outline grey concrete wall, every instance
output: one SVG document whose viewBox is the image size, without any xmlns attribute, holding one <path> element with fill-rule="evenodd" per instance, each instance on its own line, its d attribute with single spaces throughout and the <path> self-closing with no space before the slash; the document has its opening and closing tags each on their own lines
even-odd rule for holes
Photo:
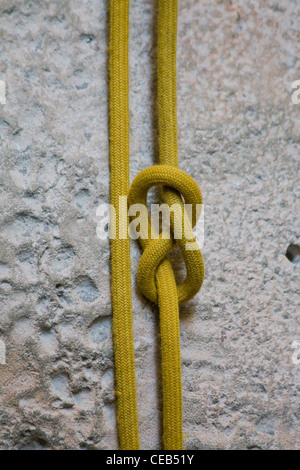
<svg viewBox="0 0 300 470">
<path fill-rule="evenodd" d="M 292 360 L 294 341 L 300 341 L 299 316 L 299 264 L 289 262 L 284 255 L 289 244 L 300 242 L 299 195 L 300 105 L 291 104 L 292 82 L 300 78 L 299 1 L 250 1 L 180 0 L 178 28 L 178 110 L 180 166 L 200 184 L 205 204 L 205 243 L 203 251 L 207 273 L 201 292 L 181 310 L 181 329 L 185 448 L 190 449 L 299 449 L 299 364 Z M 103 0 L 31 0 L 2 0 L 0 8 L 0 77 L 7 85 L 7 102 L 0 109 L 0 340 L 6 342 L 7 365 L 0 365 L 0 449 L 117 449 L 109 281 L 109 244 L 96 239 L 96 207 L 108 200 L 109 182 L 107 108 L 107 3 Z M 155 92 L 155 43 L 156 1 L 138 0 L 130 2 L 130 62 L 131 178 L 157 158 L 157 122 Z M 158 327 L 158 311 L 140 296 L 133 277 L 133 302 L 141 445 L 146 450 L 160 447 L 159 414 L 160 403 Z M 141 251 L 132 243 L 132 273 L 136 270 Z"/>
</svg>

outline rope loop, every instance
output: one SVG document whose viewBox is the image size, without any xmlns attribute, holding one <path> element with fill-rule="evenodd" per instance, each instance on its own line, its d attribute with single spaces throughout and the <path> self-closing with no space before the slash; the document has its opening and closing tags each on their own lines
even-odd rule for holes
<svg viewBox="0 0 300 470">
<path fill-rule="evenodd" d="M 173 199 L 169 196 L 166 201 L 163 195 L 163 201 L 167 203 L 170 210 L 170 219 L 171 237 L 167 237 L 164 232 L 157 234 L 151 224 L 151 219 L 147 211 L 147 220 L 143 220 L 144 212 L 140 212 L 139 218 L 140 226 L 140 244 L 144 250 L 139 263 L 137 277 L 138 286 L 145 297 L 154 303 L 158 303 L 158 296 L 156 282 L 156 273 L 159 266 L 177 244 L 180 248 L 186 267 L 186 279 L 177 286 L 178 302 L 182 304 L 191 299 L 200 290 L 204 276 L 204 265 L 201 253 L 192 230 L 196 223 L 201 212 L 198 208 L 202 203 L 202 198 L 200 190 L 193 178 L 178 168 L 168 165 L 156 165 L 142 171 L 136 176 L 131 185 L 128 197 L 129 208 L 137 203 L 147 207 L 147 194 L 151 187 L 161 185 L 168 190 L 169 195 L 174 191 L 175 207 L 172 203 Z M 174 239 L 174 234 L 180 228 L 181 238 Z M 185 205 L 190 205 L 190 215 L 186 212 Z M 178 193 L 182 197 L 178 198 Z M 143 228 L 147 226 L 147 231 Z M 178 200 L 180 201 L 178 208 Z"/>
</svg>

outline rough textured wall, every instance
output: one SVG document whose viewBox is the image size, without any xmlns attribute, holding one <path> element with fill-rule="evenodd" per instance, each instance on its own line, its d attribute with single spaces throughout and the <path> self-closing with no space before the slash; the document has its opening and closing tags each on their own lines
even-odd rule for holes
<svg viewBox="0 0 300 470">
<path fill-rule="evenodd" d="M 300 340 L 299 319 L 299 266 L 285 258 L 286 246 L 300 241 L 299 210 L 300 105 L 291 104 L 292 82 L 300 77 L 300 2 L 191 0 L 180 0 L 178 30 L 178 101 L 180 167 L 192 175 L 201 187 L 205 205 L 206 238 L 203 251 L 207 275 L 199 295 L 181 310 L 185 448 L 190 449 L 299 448 L 299 365 L 292 363 L 293 341 Z M 113 357 L 109 279 L 109 244 L 96 239 L 96 206 L 108 201 L 109 181 L 107 111 L 107 3 L 103 0 L 23 0 L 2 0 L 0 8 L 0 77 L 7 85 L 7 105 L 0 105 L 0 339 L 7 344 L 7 365 L 0 365 L 0 449 L 117 449 L 113 384 Z M 156 23 L 156 1 L 138 0 L 130 2 L 130 37 L 131 177 L 152 163 L 157 155 L 157 121 L 155 96 Z M 136 363 L 142 449 L 159 449 L 159 378 L 158 311 L 139 295 L 133 278 Z M 135 242 L 132 246 L 133 273 L 141 256 Z"/>
</svg>

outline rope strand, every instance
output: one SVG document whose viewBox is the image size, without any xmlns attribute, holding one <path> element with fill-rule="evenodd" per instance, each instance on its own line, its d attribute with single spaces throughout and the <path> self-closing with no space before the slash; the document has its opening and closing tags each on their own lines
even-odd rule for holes
<svg viewBox="0 0 300 470">
<path fill-rule="evenodd" d="M 111 240 L 111 289 L 113 313 L 113 329 L 115 368 L 115 377 L 117 401 L 117 418 L 120 450 L 139 450 L 137 406 L 135 377 L 133 327 L 130 273 L 130 242 L 128 238 L 124 239 L 119 238 L 120 223 L 122 225 L 121 229 L 128 233 L 128 216 L 119 212 L 119 196 L 127 196 L 129 188 L 129 110 L 128 87 L 128 46 L 129 0 L 110 0 L 110 42 L 109 61 L 110 77 L 110 165 L 111 179 L 110 200 L 116 211 L 116 238 Z"/>
<path fill-rule="evenodd" d="M 170 206 L 176 204 L 180 209 L 180 215 L 171 213 L 171 228 L 173 234 L 178 224 L 183 230 L 183 237 L 175 241 L 179 247 L 186 265 L 187 273 L 186 279 L 177 286 L 172 266 L 168 258 L 169 252 L 174 248 L 175 240 L 164 238 L 161 233 L 157 239 L 140 237 L 140 241 L 143 251 L 139 265 L 137 278 L 140 289 L 149 300 L 159 304 L 161 343 L 163 403 L 163 446 L 165 450 L 181 450 L 183 446 L 182 425 L 182 406 L 179 305 L 193 297 L 201 287 L 204 275 L 204 267 L 201 253 L 196 244 L 192 229 L 197 221 L 196 205 L 203 203 L 200 190 L 192 178 L 178 168 L 176 90 L 176 46 L 177 24 L 177 0 L 159 0 L 158 23 L 158 93 L 159 127 L 159 165 L 145 169 L 136 176 L 128 193 L 129 153 L 128 145 L 129 137 L 128 104 L 128 0 L 110 0 L 111 15 L 110 42 L 110 140 L 111 166 L 111 201 L 116 210 L 117 228 L 117 238 L 122 222 L 128 234 L 128 218 L 119 212 L 119 196 L 128 196 L 129 206 L 138 203 L 147 206 L 147 193 L 152 186 L 160 184 L 163 188 L 163 201 Z M 111 251 L 114 347 L 115 351 L 116 386 L 118 401 L 118 418 L 119 436 L 121 449 L 138 449 L 138 431 L 135 383 L 132 316 L 131 301 L 129 240 L 118 239 L 112 240 Z M 185 215 L 182 196 L 192 208 L 192 221 L 188 220 Z M 153 233 L 150 217 L 148 216 L 148 233 Z M 192 243 L 193 249 L 186 248 Z"/>
</svg>

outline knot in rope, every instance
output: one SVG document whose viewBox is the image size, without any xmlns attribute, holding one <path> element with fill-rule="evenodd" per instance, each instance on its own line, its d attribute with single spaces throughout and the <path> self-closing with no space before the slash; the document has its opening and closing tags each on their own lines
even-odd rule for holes
<svg viewBox="0 0 300 470">
<path fill-rule="evenodd" d="M 183 303 L 192 298 L 200 289 L 204 278 L 204 265 L 201 253 L 192 230 L 200 215 L 196 205 L 202 205 L 202 198 L 200 190 L 193 178 L 178 168 L 168 165 L 155 165 L 140 172 L 133 181 L 128 196 L 129 207 L 135 204 L 141 204 L 147 207 L 147 194 L 151 187 L 158 185 L 163 186 L 163 202 L 167 203 L 170 209 L 170 226 L 172 236 L 165 238 L 164 233 L 156 234 L 151 224 L 151 219 L 147 211 L 147 233 L 143 233 L 142 228 L 144 224 L 140 223 L 140 244 L 144 250 L 139 263 L 137 277 L 138 286 L 145 297 L 154 303 L 158 303 L 158 296 L 156 278 L 157 269 L 162 262 L 168 259 L 169 254 L 175 246 L 179 246 L 186 268 L 186 279 L 177 286 L 178 303 Z M 180 232 L 182 236 L 178 239 L 174 239 L 174 233 L 177 228 L 181 223 Z M 191 217 L 189 217 L 185 209 L 185 205 L 190 205 L 191 211 Z M 173 204 L 178 204 L 174 210 Z M 138 217 L 142 220 L 143 214 Z"/>
<path fill-rule="evenodd" d="M 177 0 L 159 0 L 157 22 L 157 84 L 159 165 L 143 170 L 134 180 L 129 191 L 129 69 L 128 55 L 129 21 L 129 0 L 110 0 L 110 43 L 109 47 L 110 81 L 110 151 L 111 173 L 111 204 L 116 208 L 116 233 L 126 233 L 125 237 L 111 238 L 111 268 L 113 315 L 113 327 L 116 389 L 118 408 L 117 418 L 121 450 L 139 450 L 139 438 L 134 355 L 133 321 L 131 291 L 130 246 L 128 235 L 128 212 L 120 203 L 120 197 L 128 197 L 130 217 L 135 216 L 133 206 L 137 204 L 145 206 L 137 208 L 140 213 L 129 227 L 140 225 L 139 236 L 143 251 L 138 268 L 137 278 L 139 287 L 146 298 L 159 305 L 161 359 L 163 446 L 164 450 L 183 450 L 183 444 L 179 305 L 193 297 L 201 287 L 204 275 L 203 260 L 192 231 L 199 215 L 198 206 L 202 201 L 200 190 L 192 178 L 178 168 L 176 89 Z M 156 227 L 147 210 L 147 192 L 154 185 L 162 185 L 164 209 L 169 209 L 169 221 L 170 234 Z M 185 263 L 187 274 L 183 282 L 177 284 L 169 255 L 175 246 L 179 247 Z M 186 203 L 190 205 L 189 210 L 185 210 Z M 177 235 L 180 228 L 181 236 Z"/>
</svg>

